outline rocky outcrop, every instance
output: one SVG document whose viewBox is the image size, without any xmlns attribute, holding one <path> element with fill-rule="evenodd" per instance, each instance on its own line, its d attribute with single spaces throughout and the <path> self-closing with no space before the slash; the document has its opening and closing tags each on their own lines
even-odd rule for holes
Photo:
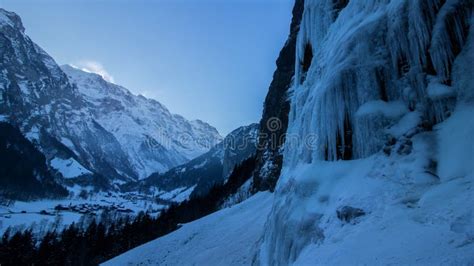
<svg viewBox="0 0 474 266">
<path fill-rule="evenodd" d="M 273 190 L 280 174 L 283 158 L 280 149 L 285 141 L 285 135 L 288 124 L 288 116 L 290 109 L 290 103 L 288 97 L 288 89 L 290 88 L 294 74 L 295 66 L 296 40 L 303 12 L 304 4 L 304 0 L 296 0 L 292 13 L 293 15 L 291 23 L 289 36 L 276 61 L 276 69 L 265 100 L 263 114 L 260 123 L 260 134 L 257 155 L 257 166 L 254 175 L 253 189 L 256 191 Z"/>
<path fill-rule="evenodd" d="M 357 208 L 349 206 L 342 206 L 336 210 L 337 218 L 343 222 L 351 223 L 352 222 L 358 217 L 363 216 L 366 214 L 365 211 L 359 208 Z"/>
</svg>

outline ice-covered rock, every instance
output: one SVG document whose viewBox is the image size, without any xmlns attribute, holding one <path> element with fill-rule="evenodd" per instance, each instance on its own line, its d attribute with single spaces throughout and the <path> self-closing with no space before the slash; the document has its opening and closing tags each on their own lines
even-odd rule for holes
<svg viewBox="0 0 474 266">
<path fill-rule="evenodd" d="M 310 264 L 333 265 L 362 264 L 465 264 L 474 261 L 471 231 L 451 229 L 462 228 L 474 211 L 468 203 L 474 200 L 472 189 L 474 170 L 468 160 L 473 161 L 471 132 L 473 123 L 472 47 L 473 43 L 472 4 L 462 0 L 386 1 L 375 0 L 359 1 L 307 0 L 305 6 L 297 42 L 294 84 L 291 89 L 291 106 L 287 134 L 292 139 L 284 144 L 282 173 L 278 181 L 272 210 L 269 215 L 256 264 L 269 265 L 306 265 Z M 354 225 L 342 226 L 345 222 L 362 213 L 367 214 Z M 355 206 L 360 209 L 348 209 L 342 213 L 340 206 Z"/>
<path fill-rule="evenodd" d="M 401 109 L 421 112 L 426 120 L 434 124 L 443 121 L 449 114 L 453 107 L 452 101 L 445 99 L 453 90 L 448 87 L 453 82 L 452 67 L 455 58 L 461 51 L 466 40 L 470 21 L 471 10 L 467 1 L 456 0 L 438 1 L 434 0 L 418 1 L 343 1 L 346 5 L 335 5 L 333 0 L 325 1 L 306 1 L 297 43 L 295 76 L 292 91 L 289 134 L 303 137 L 313 132 L 316 136 L 315 144 L 308 148 L 302 143 L 289 150 L 286 157 L 291 158 L 296 162 L 326 159 L 330 160 L 365 157 L 379 150 L 383 142 L 383 129 L 397 122 Z M 306 49 L 312 49 L 311 66 L 305 66 Z M 344 154 L 344 146 L 350 146 L 351 150 Z M 433 76 L 438 83 L 433 83 Z"/>
</svg>

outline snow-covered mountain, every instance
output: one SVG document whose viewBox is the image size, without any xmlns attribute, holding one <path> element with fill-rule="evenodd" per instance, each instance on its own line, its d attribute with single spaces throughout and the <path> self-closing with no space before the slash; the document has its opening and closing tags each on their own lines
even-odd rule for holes
<svg viewBox="0 0 474 266">
<path fill-rule="evenodd" d="M 20 128 L 27 138 L 38 145 L 52 166 L 64 175 L 75 172 L 79 175 L 95 173 L 109 180 L 134 180 L 145 177 L 156 171 L 163 171 L 187 161 L 207 151 L 222 139 L 215 128 L 199 120 L 189 121 L 180 116 L 172 114 L 162 105 L 156 101 L 132 94 L 124 88 L 104 81 L 100 76 L 64 66 L 62 70 L 52 58 L 26 35 L 21 20 L 16 14 L 0 9 L 0 113 L 7 121 Z"/>
<path fill-rule="evenodd" d="M 163 195 L 167 196 L 163 199 L 177 201 L 173 198 L 181 199 L 184 191 L 186 200 L 189 195 L 204 195 L 214 185 L 223 182 L 228 178 L 235 166 L 251 156 L 257 151 L 258 128 L 258 124 L 251 124 L 251 125 L 239 127 L 230 133 L 218 144 L 206 153 L 182 165 L 175 167 L 164 173 L 154 173 L 147 178 L 135 184 L 129 184 L 127 190 L 133 189 L 137 189 L 148 194 L 152 192 L 159 197 Z M 172 193 L 174 196 L 169 198 Z"/>
<path fill-rule="evenodd" d="M 155 100 L 146 98 L 142 96 L 135 96 L 126 89 L 118 85 L 106 81 L 99 75 L 82 71 L 69 65 L 65 65 L 61 67 L 71 83 L 77 86 L 78 91 L 86 102 L 88 112 L 92 114 L 95 121 L 114 136 L 128 157 L 133 169 L 138 173 L 139 178 L 144 178 L 155 172 L 163 172 L 173 167 L 184 163 L 206 152 L 222 139 L 217 130 L 208 124 L 199 120 L 189 121 L 179 115 L 171 114 L 165 106 Z"/>
<path fill-rule="evenodd" d="M 295 53 L 294 74 L 290 88 L 285 81 L 270 90 L 261 126 L 268 126 L 269 113 L 280 119 L 286 115 L 278 112 L 275 106 L 281 103 L 281 110 L 289 110 L 285 144 L 263 151 L 254 181 L 258 189 L 274 189 L 274 194 L 258 193 L 242 203 L 186 225 L 172 233 L 117 257 L 110 263 L 154 264 L 181 263 L 192 264 L 207 261 L 226 264 L 283 265 L 467 265 L 474 263 L 474 182 L 474 107 L 474 35 L 472 2 L 463 0 L 432 0 L 410 1 L 366 0 L 356 1 L 306 0 L 300 26 L 296 25 Z M 272 165 L 282 155 L 281 171 Z M 222 238 L 225 232 L 241 232 L 227 235 L 232 239 Z M 244 252 L 233 252 L 237 247 L 244 247 Z M 291 107 L 285 107 L 284 93 Z M 290 34 L 285 50 L 294 37 Z M 215 251 L 206 253 L 206 247 Z M 270 143 L 268 139 L 259 143 Z"/>
</svg>

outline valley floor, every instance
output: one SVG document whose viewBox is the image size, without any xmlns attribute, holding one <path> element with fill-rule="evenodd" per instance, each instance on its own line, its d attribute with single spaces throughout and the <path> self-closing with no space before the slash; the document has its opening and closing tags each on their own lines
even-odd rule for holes
<svg viewBox="0 0 474 266">
<path fill-rule="evenodd" d="M 99 219 L 104 211 L 108 211 L 111 219 L 121 216 L 135 216 L 141 211 L 147 212 L 153 215 L 157 215 L 167 206 L 158 203 L 151 197 L 134 193 L 104 193 L 103 192 L 93 194 L 84 199 L 77 196 L 65 199 L 29 201 L 29 202 L 17 201 L 7 205 L 0 205 L 0 234 L 2 234 L 9 228 L 14 231 L 21 231 L 25 229 L 32 229 L 34 233 L 42 234 L 51 229 L 61 229 L 73 223 L 77 223 L 85 219 L 85 225 L 87 225 L 87 220 L 93 219 Z"/>
</svg>

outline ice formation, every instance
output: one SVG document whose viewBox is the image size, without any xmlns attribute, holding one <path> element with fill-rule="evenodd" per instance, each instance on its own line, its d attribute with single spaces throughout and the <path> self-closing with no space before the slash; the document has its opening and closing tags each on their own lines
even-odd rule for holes
<svg viewBox="0 0 474 266">
<path fill-rule="evenodd" d="M 302 22 L 297 41 L 295 75 L 290 95 L 291 106 L 282 173 L 277 184 L 274 201 L 255 261 L 255 265 L 301 265 L 396 264 L 431 263 L 460 264 L 473 261 L 473 232 L 474 210 L 465 204 L 474 200 L 471 187 L 474 180 L 474 169 L 468 161 L 474 160 L 470 147 L 474 144 L 467 136 L 474 130 L 473 109 L 472 55 L 473 51 L 472 8 L 468 1 L 456 0 L 389 1 L 385 0 L 352 1 L 334 0 L 307 0 L 305 4 Z M 365 214 L 350 225 L 336 217 L 337 210 L 345 206 L 363 210 Z"/>
<path fill-rule="evenodd" d="M 317 141 L 310 147 L 304 143 L 297 144 L 288 149 L 285 158 L 291 158 L 293 164 L 299 161 L 329 160 L 363 158 L 379 150 L 385 140 L 383 129 L 393 123 L 398 117 L 387 116 L 380 112 L 358 112 L 359 108 L 372 101 L 383 101 L 389 103 L 395 101 L 403 103 L 408 111 L 420 111 L 427 123 L 434 124 L 443 121 L 453 106 L 453 96 L 446 90 L 453 90 L 451 72 L 453 62 L 465 42 L 469 25 L 470 10 L 467 1 L 459 0 L 390 1 L 380 0 L 356 1 L 313 0 L 306 3 L 297 43 L 295 76 L 292 90 L 289 134 L 303 137 L 311 133 L 316 134 Z M 435 78 L 444 91 L 435 95 L 444 97 L 430 97 L 427 85 Z M 309 54 L 311 61 L 309 68 L 306 61 Z"/>
</svg>

